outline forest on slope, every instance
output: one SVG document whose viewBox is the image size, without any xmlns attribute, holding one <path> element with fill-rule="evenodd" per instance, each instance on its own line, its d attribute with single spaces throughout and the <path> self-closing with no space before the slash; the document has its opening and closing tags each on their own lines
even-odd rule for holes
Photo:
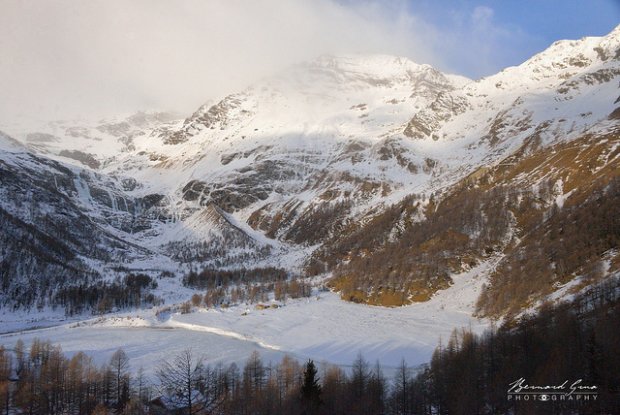
<svg viewBox="0 0 620 415">
<path fill-rule="evenodd" d="M 451 274 L 463 272 L 493 256 L 502 256 L 478 302 L 478 314 L 491 317 L 514 314 L 551 294 L 559 287 L 579 277 L 581 289 L 619 270 L 620 219 L 620 171 L 618 163 L 620 132 L 614 132 L 601 137 L 585 136 L 572 142 L 542 148 L 536 136 L 529 140 L 516 152 L 494 167 L 483 167 L 457 183 L 439 196 L 412 195 L 363 222 L 363 226 L 353 224 L 334 239 L 316 251 L 305 270 L 311 274 L 334 270 L 330 285 L 346 300 L 384 306 L 398 306 L 428 299 L 438 290 L 451 286 Z"/>
</svg>

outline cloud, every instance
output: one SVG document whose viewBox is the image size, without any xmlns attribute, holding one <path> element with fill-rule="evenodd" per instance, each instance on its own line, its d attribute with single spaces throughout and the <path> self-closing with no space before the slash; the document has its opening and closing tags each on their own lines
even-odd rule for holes
<svg viewBox="0 0 620 415">
<path fill-rule="evenodd" d="M 491 8 L 486 6 L 476 6 L 470 14 L 469 25 L 465 27 L 460 39 L 467 39 L 469 48 L 461 50 L 468 50 L 476 56 L 476 60 L 472 63 L 486 72 L 492 72 L 496 63 L 497 49 L 503 47 L 507 46 L 512 35 L 509 31 L 495 23 L 494 18 L 495 11 Z"/>
<path fill-rule="evenodd" d="M 405 2 L 337 2 L 333 0 L 205 0 L 166 1 L 162 0 L 61 0 L 49 1 L 27 0 L 0 0 L 0 90 L 3 96 L 0 106 L 0 122 L 19 113 L 51 119 L 68 116 L 117 113 L 143 108 L 173 109 L 188 113 L 205 101 L 239 89 L 288 65 L 327 53 L 384 53 L 405 55 L 421 62 L 438 62 L 432 51 L 423 40 L 424 23 L 405 11 Z"/>
<path fill-rule="evenodd" d="M 494 12 L 492 8 L 485 6 L 476 6 L 471 14 L 471 18 L 472 24 L 475 28 L 484 28 L 488 27 L 492 24 L 492 20 L 494 15 Z"/>
<path fill-rule="evenodd" d="M 412 0 L 120 0 L 0 0 L 0 125 L 10 122 L 18 113 L 46 120 L 78 116 L 103 116 L 145 109 L 164 109 L 189 114 L 204 102 L 236 91 L 287 66 L 328 53 L 378 53 L 405 56 L 419 63 L 428 63 L 445 71 L 473 76 L 492 73 L 529 39 L 518 27 L 505 27 L 497 23 L 495 11 L 489 6 L 472 6 L 460 2 L 438 3 L 434 10 L 438 18 L 429 20 Z"/>
<path fill-rule="evenodd" d="M 453 8 L 448 8 L 444 14 L 445 18 L 441 25 L 441 29 L 436 29 L 437 36 L 431 40 L 432 46 L 442 54 L 436 59 L 442 68 L 450 70 L 473 77 L 486 76 L 497 72 L 506 66 L 518 64 L 532 53 L 531 43 L 541 44 L 541 39 L 535 38 L 517 25 L 497 21 L 495 11 L 492 7 L 481 5 L 472 5 L 454 2 Z"/>
</svg>

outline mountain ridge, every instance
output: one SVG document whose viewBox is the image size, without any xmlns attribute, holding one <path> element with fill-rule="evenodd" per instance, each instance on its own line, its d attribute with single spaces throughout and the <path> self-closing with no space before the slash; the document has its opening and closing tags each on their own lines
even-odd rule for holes
<svg viewBox="0 0 620 415">
<path fill-rule="evenodd" d="M 496 253 L 504 252 L 520 234 L 518 204 L 498 192 L 486 194 L 474 189 L 492 178 L 513 157 L 518 165 L 532 163 L 536 151 L 550 152 L 556 146 L 593 137 L 606 137 L 606 160 L 601 164 L 594 158 L 583 159 L 608 170 L 610 178 L 617 176 L 617 107 L 619 91 L 611 86 L 620 75 L 620 26 L 605 37 L 559 42 L 523 63 L 477 81 L 444 74 L 431 67 L 393 56 L 324 56 L 213 103 L 203 105 L 183 121 L 164 114 L 143 114 L 127 121 L 114 121 L 88 126 L 63 125 L 59 133 L 30 131 L 24 138 L 29 150 L 69 168 L 61 175 L 59 168 L 27 169 L 18 160 L 31 156 L 18 156 L 12 145 L 3 145 L 2 168 L 11 171 L 23 170 L 23 177 L 11 176 L 16 186 L 26 189 L 32 181 L 47 183 L 60 180 L 66 185 L 49 188 L 46 198 L 67 197 L 67 204 L 96 224 L 93 233 L 113 233 L 126 253 L 112 254 L 128 266 L 146 256 L 157 268 L 159 260 L 165 269 L 185 270 L 187 266 L 218 267 L 275 266 L 308 273 L 334 275 L 333 289 L 343 291 L 343 298 L 374 304 L 400 305 L 429 298 L 433 293 L 450 285 L 450 276 L 484 259 L 487 248 Z M 473 227 L 448 218 L 450 210 L 442 212 L 443 206 L 462 203 L 487 214 L 509 213 L 493 235 L 480 236 L 491 222 L 472 213 Z M 355 277 L 350 273 L 397 243 L 402 254 L 416 261 L 405 261 L 399 275 L 387 264 L 374 267 L 375 276 Z M 525 168 L 506 185 L 512 189 L 541 186 L 535 165 Z M 566 183 L 570 166 L 556 165 L 552 191 L 559 182 Z M 382 235 L 367 246 L 350 241 L 361 232 Z M 534 216 L 549 208 L 550 199 L 529 209 Z M 106 260 L 92 267 L 105 278 Z M 52 218 L 57 208 L 43 204 L 32 209 L 48 210 Z M 101 242 L 102 249 L 110 249 L 116 242 Z M 471 245 L 464 252 L 453 241 Z M 520 195 L 528 202 L 534 191 Z M 439 257 L 453 256 L 437 262 L 429 253 Z M 474 195 L 482 204 L 468 203 Z M 11 203 L 9 198 L 3 200 L 3 209 Z M 83 243 L 94 242 L 82 236 Z"/>
</svg>

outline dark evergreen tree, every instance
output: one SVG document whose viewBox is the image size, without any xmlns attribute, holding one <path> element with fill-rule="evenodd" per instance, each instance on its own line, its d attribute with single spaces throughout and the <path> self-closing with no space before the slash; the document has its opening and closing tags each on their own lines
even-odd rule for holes
<svg viewBox="0 0 620 415">
<path fill-rule="evenodd" d="M 300 399 L 302 404 L 303 414 L 309 415 L 318 413 L 319 408 L 322 404 L 321 396 L 322 390 L 317 374 L 317 370 L 313 361 L 308 359 L 304 372 L 304 381 L 301 387 Z"/>
</svg>

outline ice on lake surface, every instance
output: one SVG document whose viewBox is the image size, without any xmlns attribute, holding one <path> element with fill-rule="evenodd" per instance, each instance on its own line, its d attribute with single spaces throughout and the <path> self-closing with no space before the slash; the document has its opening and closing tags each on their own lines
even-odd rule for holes
<svg viewBox="0 0 620 415">
<path fill-rule="evenodd" d="M 257 310 L 251 306 L 235 306 L 228 309 L 200 309 L 188 314 L 176 313 L 156 316 L 154 310 L 114 315 L 54 327 L 0 335 L 0 343 L 10 347 L 20 338 L 28 344 L 36 337 L 60 345 L 67 354 L 83 351 L 94 357 L 97 363 L 105 363 L 115 350 L 122 347 L 131 359 L 133 369 L 142 367 L 151 374 L 159 363 L 188 348 L 205 357 L 208 363 L 243 364 L 254 350 L 258 350 L 265 362 L 278 362 L 286 353 L 302 361 L 310 358 L 318 362 L 324 361 L 346 367 L 352 363 L 360 352 L 368 362 L 379 361 L 388 372 L 404 359 L 412 367 L 428 362 L 441 338 L 446 343 L 454 328 L 467 327 L 478 333 L 488 326 L 488 321 L 472 318 L 474 303 L 484 279 L 484 273 L 494 265 L 492 260 L 467 272 L 453 276 L 453 285 L 426 302 L 398 308 L 375 307 L 342 301 L 335 293 L 326 292 L 308 299 L 290 300 L 281 308 Z"/>
<path fill-rule="evenodd" d="M 64 326 L 55 328 L 2 335 L 0 341 L 4 346 L 12 347 L 20 338 L 28 345 L 36 338 L 44 340 L 49 339 L 55 344 L 60 344 L 64 352 L 69 355 L 82 351 L 92 357 L 97 364 L 107 363 L 114 352 L 121 347 L 127 354 L 133 371 L 143 367 L 147 373 L 153 373 L 159 364 L 165 360 L 169 360 L 176 354 L 189 348 L 198 356 L 204 356 L 206 362 L 213 365 L 219 362 L 226 364 L 234 362 L 238 364 L 244 362 L 254 350 L 258 351 L 265 362 L 280 360 L 285 353 L 264 348 L 250 341 L 245 341 L 209 333 L 181 329 L 140 327 L 125 328 L 121 327 L 107 327 L 95 328 L 88 326 L 79 327 Z"/>
</svg>

